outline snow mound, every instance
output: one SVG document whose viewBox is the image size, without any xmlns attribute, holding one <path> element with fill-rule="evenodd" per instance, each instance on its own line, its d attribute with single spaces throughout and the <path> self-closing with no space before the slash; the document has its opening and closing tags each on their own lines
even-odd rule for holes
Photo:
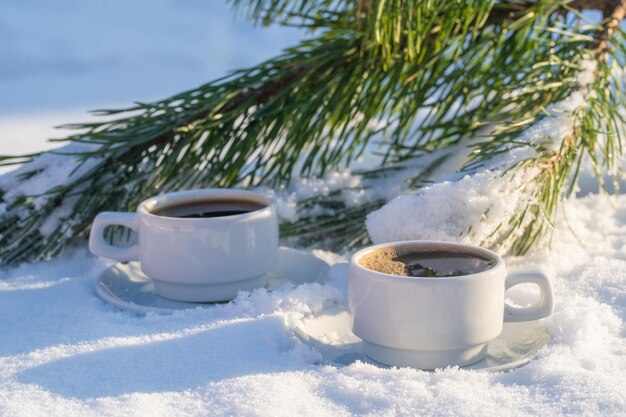
<svg viewBox="0 0 626 417">
<path fill-rule="evenodd" d="M 502 223 L 503 219 L 509 219 L 522 210 L 528 203 L 528 189 L 533 187 L 528 182 L 529 175 L 503 175 L 499 172 L 486 172 L 468 175 L 457 181 L 447 181 L 427 187 L 414 194 L 402 195 L 392 200 L 382 208 L 369 214 L 366 223 L 370 237 L 375 244 L 401 240 L 428 240 L 451 241 L 489 245 L 494 232 Z"/>
</svg>

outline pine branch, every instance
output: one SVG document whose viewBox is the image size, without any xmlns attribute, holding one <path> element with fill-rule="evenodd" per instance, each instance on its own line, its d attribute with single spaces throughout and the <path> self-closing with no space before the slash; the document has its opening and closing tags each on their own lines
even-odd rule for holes
<svg viewBox="0 0 626 417">
<path fill-rule="evenodd" d="M 603 29 L 597 32 L 595 37 L 597 44 L 597 56 L 599 61 L 603 61 L 609 48 L 609 41 L 619 24 L 626 16 L 626 0 L 611 0 L 607 1 L 595 0 L 593 2 L 595 7 L 603 12 L 604 20 L 602 25 Z"/>
<path fill-rule="evenodd" d="M 583 86 L 580 92 L 584 98 L 584 104 L 578 106 L 574 111 L 569 133 L 564 137 L 556 151 L 538 149 L 537 158 L 530 158 L 521 162 L 522 169 L 540 168 L 534 180 L 538 186 L 527 209 L 511 220 L 503 238 L 509 238 L 516 229 L 521 229 L 511 247 L 513 253 L 524 254 L 548 232 L 552 230 L 559 201 L 563 196 L 573 192 L 585 155 L 589 157 L 601 187 L 605 170 L 611 172 L 615 166 L 617 158 L 622 154 L 622 136 L 626 127 L 626 121 L 621 113 L 626 105 L 626 95 L 623 84 L 612 76 L 611 65 L 606 62 L 609 55 L 619 67 L 624 67 L 623 55 L 610 55 L 610 44 L 620 43 L 614 35 L 620 21 L 624 18 L 626 10 L 626 1 L 602 2 L 604 17 L 601 30 L 596 31 L 590 44 L 596 64 L 591 85 Z M 595 2 L 584 2 L 588 5 Z"/>
<path fill-rule="evenodd" d="M 269 61 L 156 103 L 140 103 L 128 109 L 98 111 L 106 120 L 72 126 L 80 131 L 62 141 L 74 144 L 53 162 L 51 154 L 0 157 L 0 165 L 28 162 L 0 186 L 3 191 L 0 207 L 0 256 L 5 264 L 51 256 L 84 236 L 94 215 L 101 210 L 132 210 L 143 198 L 165 191 L 191 187 L 285 185 L 294 174 L 317 176 L 337 167 L 347 166 L 378 138 L 383 167 L 392 167 L 465 142 L 489 126 L 500 126 L 496 132 L 486 136 L 474 158 L 475 168 L 507 149 L 518 134 L 541 117 L 546 106 L 564 99 L 577 88 L 576 76 L 593 48 L 601 55 L 613 53 L 602 45 L 616 44 L 617 27 L 598 36 L 603 27 L 579 25 L 581 19 L 563 11 L 592 2 L 495 3 L 489 0 L 450 4 L 443 2 L 390 2 L 257 0 L 249 2 L 248 13 L 263 24 L 278 23 L 318 30 L 319 34 Z M 75 171 L 40 194 L 27 191 L 54 163 L 76 161 Z M 363 241 L 363 229 L 355 220 L 341 231 L 345 245 Z M 368 206 L 353 210 L 351 219 L 360 219 L 385 199 L 367 202 Z M 418 173 L 405 181 L 414 188 L 427 176 Z"/>
<path fill-rule="evenodd" d="M 602 64 L 610 51 L 606 46 L 615 29 L 614 18 L 623 19 L 623 5 L 615 4 L 616 8 L 604 13 L 612 17 L 604 21 L 585 45 L 599 65 L 593 75 L 595 82 L 591 86 L 582 88 L 588 107 L 582 107 L 575 111 L 570 133 L 566 135 L 558 151 L 543 150 L 540 143 L 517 142 L 516 138 L 523 134 L 529 126 L 537 123 L 546 116 L 543 110 L 523 114 L 521 120 L 504 127 L 497 127 L 492 135 L 476 145 L 476 151 L 466 167 L 465 172 L 494 167 L 492 160 L 511 151 L 517 147 L 536 147 L 535 155 L 519 162 L 507 169 L 533 170 L 539 167 L 538 173 L 533 181 L 536 191 L 529 197 L 526 209 L 500 224 L 488 235 L 486 240 L 475 242 L 485 245 L 504 247 L 517 254 L 525 253 L 551 229 L 559 198 L 566 192 L 571 193 L 574 188 L 580 167 L 585 155 L 590 156 L 599 181 L 601 181 L 605 169 L 612 170 L 621 151 L 622 135 L 626 122 L 620 112 L 626 104 L 623 85 L 619 85 L 612 79 L 609 66 Z M 341 212 L 355 213 L 349 221 L 342 219 L 343 224 L 357 223 L 362 224 L 366 215 L 354 209 L 341 208 Z M 308 223 L 316 223 L 306 217 L 304 222 L 299 222 L 289 228 L 297 231 Z M 366 205 L 368 213 L 384 205 L 385 200 Z M 360 243 L 366 243 L 368 239 L 359 233 L 362 229 L 352 236 Z M 586 8 L 594 5 L 589 2 L 574 2 L 576 6 Z M 623 40 L 613 38 L 611 43 L 623 46 Z M 328 204 L 324 198 L 318 204 Z M 319 235 L 330 235 L 325 233 L 318 230 Z M 602 143 L 604 139 L 606 143 L 602 150 Z M 416 189 L 409 184 L 408 189 Z M 616 65 L 623 67 L 623 62 Z M 470 228 L 467 233 L 473 233 Z"/>
</svg>

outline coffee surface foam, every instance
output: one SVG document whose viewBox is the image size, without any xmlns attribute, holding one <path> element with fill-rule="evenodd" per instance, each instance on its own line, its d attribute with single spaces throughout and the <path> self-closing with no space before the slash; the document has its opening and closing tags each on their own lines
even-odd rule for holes
<svg viewBox="0 0 626 417">
<path fill-rule="evenodd" d="M 379 272 L 395 275 L 404 276 L 409 276 L 407 265 L 405 263 L 393 260 L 399 256 L 398 251 L 394 248 L 385 248 L 373 251 L 365 255 L 359 259 L 358 263 L 365 268 Z"/>
<path fill-rule="evenodd" d="M 398 276 L 413 277 L 450 277 L 468 275 L 482 272 L 491 268 L 496 264 L 495 260 L 470 250 L 456 249 L 435 246 L 429 247 L 400 246 L 396 247 L 375 249 L 361 257 L 358 262 L 361 266 L 374 271 Z"/>
</svg>

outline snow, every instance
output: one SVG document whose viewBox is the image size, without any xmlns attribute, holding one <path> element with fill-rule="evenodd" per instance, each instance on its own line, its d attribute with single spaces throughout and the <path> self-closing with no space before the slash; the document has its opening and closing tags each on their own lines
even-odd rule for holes
<svg viewBox="0 0 626 417">
<path fill-rule="evenodd" d="M 306 317 L 319 315 L 327 308 L 345 308 L 346 268 L 334 267 L 328 283 L 287 286 L 272 293 L 262 290 L 240 294 L 234 302 L 162 316 L 122 312 L 99 299 L 94 288 L 96 277 L 112 262 L 91 256 L 84 247 L 71 250 L 59 258 L 0 271 L 0 416 L 333 416 L 491 416 L 626 415 L 626 196 L 589 195 L 563 203 L 551 244 L 522 257 L 505 259 L 511 270 L 541 267 L 552 277 L 557 298 L 556 313 L 544 321 L 551 333 L 551 341 L 528 366 L 506 373 L 490 374 L 449 368 L 432 373 L 409 369 L 381 369 L 362 362 L 342 367 L 315 364 L 320 356 L 295 338 L 292 329 Z M 170 0 L 88 2 L 73 0 L 51 4 L 28 0 L 4 3 L 0 11 L 0 51 L 7 59 L 0 61 L 0 154 L 19 154 L 54 146 L 42 140 L 65 135 L 50 126 L 88 120 L 85 109 L 124 106 L 132 100 L 150 101 L 199 84 L 236 67 L 250 65 L 277 52 L 302 34 L 289 30 L 251 28 L 247 22 L 233 19 L 224 2 L 185 2 L 184 6 Z M 368 226 L 375 240 L 422 237 L 470 241 L 484 240 L 488 227 L 507 215 L 528 196 L 520 178 L 501 178 L 496 164 L 491 171 L 460 178 L 443 178 L 441 183 L 428 188 L 432 194 L 399 197 L 369 219 Z M 354 189 L 341 195 L 347 204 L 397 196 L 400 177 L 385 178 L 366 191 L 361 188 L 366 180 L 352 171 L 331 172 L 324 180 L 296 181 L 288 190 L 275 195 L 283 218 L 296 220 L 295 201 L 347 187 Z M 48 170 L 15 188 L 11 179 L 16 172 L 0 180 L 11 196 L 42 191 L 65 180 L 73 167 L 48 153 L 35 162 Z M 548 135 L 559 138 L 569 122 L 567 112 L 584 103 L 575 96 L 548 110 L 552 116 L 526 133 L 528 142 Z M 537 296 L 534 287 L 518 286 L 506 295 L 520 304 L 530 303 Z M 582 87 L 593 81 L 591 64 L 577 79 Z M 316 254 L 333 263 L 346 260 L 340 255 L 316 250 Z M 498 163 L 506 164 L 524 156 L 521 151 Z M 472 224 L 474 235 L 458 236 Z M 42 232 L 55 226 L 53 216 Z M 592 189 L 586 184 L 580 194 Z"/>
<path fill-rule="evenodd" d="M 118 310 L 97 298 L 94 288 L 95 278 L 109 263 L 80 249 L 51 261 L 25 265 L 1 273 L 0 287 L 0 415 L 15 416 L 168 415 L 210 416 L 221 415 L 258 416 L 440 415 L 483 416 L 536 415 L 624 415 L 626 411 L 626 340 L 623 333 L 626 314 L 626 196 L 591 195 L 564 203 L 568 221 L 578 236 L 572 235 L 561 213 L 551 247 L 540 249 L 523 258 L 507 258 L 510 270 L 542 267 L 553 279 L 557 300 L 555 315 L 545 320 L 552 336 L 549 343 L 528 366 L 507 373 L 489 374 L 450 368 L 431 373 L 410 369 L 381 369 L 361 362 L 345 367 L 315 365 L 318 355 L 295 338 L 291 330 L 303 318 L 318 314 L 328 307 L 345 307 L 346 269 L 336 267 L 329 283 L 285 287 L 269 294 L 265 289 L 241 294 L 233 302 L 208 308 L 183 311 L 169 316 L 150 314 L 143 316 Z M 523 305 L 535 295 L 533 288 L 519 287 L 507 295 Z M 342 259 L 333 254 L 319 252 L 331 262 Z"/>
<path fill-rule="evenodd" d="M 382 243 L 400 240 L 427 240 L 454 241 L 475 244 L 481 243 L 489 246 L 499 236 L 493 233 L 503 221 L 511 218 L 528 204 L 530 191 L 534 190 L 534 185 L 529 183 L 533 175 L 502 176 L 501 172 L 486 171 L 472 175 L 467 175 L 457 181 L 446 181 L 427 187 L 416 193 L 398 196 L 381 208 L 369 214 L 366 223 L 370 237 L 374 243 Z"/>
<path fill-rule="evenodd" d="M 292 222 L 297 221 L 300 215 L 298 212 L 297 202 L 317 196 L 328 196 L 331 192 L 339 190 L 350 190 L 355 188 L 362 192 L 363 182 L 361 175 L 353 174 L 350 169 L 344 169 L 340 171 L 334 171 L 327 173 L 323 178 L 295 178 L 286 189 L 278 191 L 264 187 L 259 187 L 258 191 L 263 193 L 275 201 L 280 218 Z M 342 193 L 342 197 L 351 201 L 346 201 L 353 204 L 354 198 L 350 191 Z"/>
<path fill-rule="evenodd" d="M 91 151 L 98 148 L 98 145 L 79 143 L 72 143 L 41 154 L 28 163 L 0 177 L 0 189 L 4 190 L 3 201 L 11 202 L 16 198 L 22 196 L 35 196 L 32 201 L 35 208 L 40 210 L 47 202 L 49 196 L 45 193 L 54 188 L 65 184 L 74 178 L 79 178 L 100 162 L 99 158 L 91 158 L 83 163 L 75 157 L 68 158 L 68 154 L 78 154 Z M 22 176 L 31 172 L 35 174 L 23 180 L 16 180 Z"/>
<path fill-rule="evenodd" d="M 583 87 L 588 86 L 594 81 L 594 74 L 597 68 L 597 62 L 593 60 L 585 60 L 582 64 L 582 71 L 577 74 L 577 81 L 579 85 Z"/>
</svg>

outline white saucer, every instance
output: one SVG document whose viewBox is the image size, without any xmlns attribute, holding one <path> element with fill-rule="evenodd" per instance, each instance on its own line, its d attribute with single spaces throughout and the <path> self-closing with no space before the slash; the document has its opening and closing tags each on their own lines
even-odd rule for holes
<svg viewBox="0 0 626 417">
<path fill-rule="evenodd" d="M 161 297 L 155 293 L 152 280 L 142 273 L 138 262 L 130 262 L 128 263 L 118 263 L 108 268 L 98 277 L 96 285 L 96 292 L 102 299 L 119 308 L 140 313 L 154 312 L 167 314 L 180 310 L 211 305 L 215 303 L 198 303 L 175 301 Z M 284 247 L 280 247 L 278 251 L 278 260 L 275 267 L 267 276 L 266 288 L 270 290 L 276 289 L 287 283 L 292 283 L 296 285 L 309 282 L 320 282 L 326 279 L 329 268 L 328 263 L 310 253 Z"/>
<path fill-rule="evenodd" d="M 389 368 L 388 366 L 378 363 L 367 357 L 363 352 L 363 341 L 352 333 L 349 314 L 344 310 L 328 310 L 324 314 L 311 318 L 303 320 L 294 330 L 295 335 L 304 343 L 313 348 L 321 354 L 324 363 L 339 365 L 348 365 L 358 361 L 372 364 L 380 367 Z M 549 340 L 548 330 L 538 321 L 531 322 L 505 323 L 503 331 L 500 336 L 488 344 L 487 356 L 483 360 L 462 368 L 493 372 L 512 370 L 525 365 L 535 356 L 539 349 L 546 345 Z"/>
</svg>

